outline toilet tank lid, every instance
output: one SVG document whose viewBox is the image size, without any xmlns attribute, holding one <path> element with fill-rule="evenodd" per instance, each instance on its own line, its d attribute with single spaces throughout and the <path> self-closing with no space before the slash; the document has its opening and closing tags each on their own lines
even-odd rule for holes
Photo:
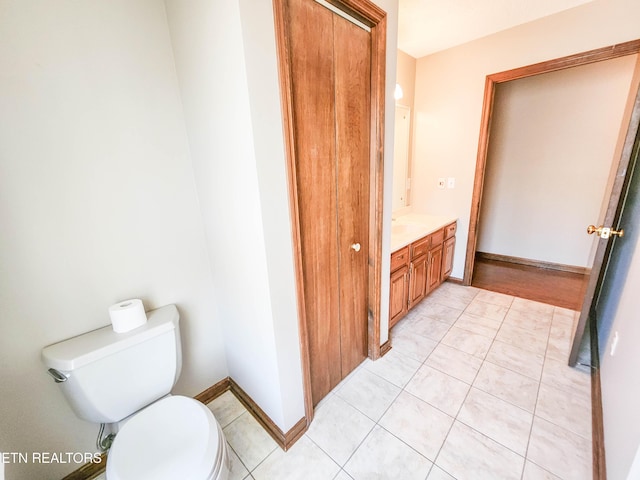
<svg viewBox="0 0 640 480">
<path fill-rule="evenodd" d="M 110 325 L 101 328 L 46 347 L 42 351 L 42 360 L 48 368 L 54 368 L 63 372 L 69 372 L 95 361 L 172 330 L 178 327 L 179 315 L 175 305 L 169 305 L 147 312 L 147 323 L 129 332 L 123 333 L 116 333 Z"/>
</svg>

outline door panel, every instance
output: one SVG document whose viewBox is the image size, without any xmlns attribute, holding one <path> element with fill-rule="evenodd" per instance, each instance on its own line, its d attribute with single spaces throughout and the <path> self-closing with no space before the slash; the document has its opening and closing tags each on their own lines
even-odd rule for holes
<svg viewBox="0 0 640 480">
<path fill-rule="evenodd" d="M 626 280 L 639 235 L 638 222 L 640 218 L 640 170 L 638 166 L 638 157 L 640 146 L 640 134 L 636 139 L 636 143 L 629 168 L 630 182 L 624 189 L 620 221 L 615 225 L 616 230 L 623 229 L 625 234 L 621 237 L 615 237 L 610 239 L 611 248 L 604 271 L 601 288 L 596 293 L 596 300 L 591 310 L 590 323 L 596 322 L 600 357 L 604 354 L 604 348 L 607 342 L 615 313 Z"/>
<path fill-rule="evenodd" d="M 633 165 L 632 158 L 636 144 L 640 122 L 640 75 L 639 68 L 636 68 L 630 99 L 630 106 L 628 114 L 622 125 L 629 125 L 620 150 L 620 156 L 607 204 L 602 225 L 615 228 L 618 226 L 623 205 L 624 194 L 630 179 L 631 170 Z M 600 290 L 607 268 L 613 242 L 613 238 L 605 239 L 595 237 L 596 246 L 593 264 L 590 272 L 585 281 L 585 292 L 583 304 L 574 337 L 569 359 L 569 364 L 573 366 L 577 363 L 584 334 L 590 318 L 596 309 Z"/>
<path fill-rule="evenodd" d="M 441 282 L 450 276 L 452 270 L 453 264 L 453 258 L 455 250 L 455 236 L 446 240 L 444 245 L 443 262 L 443 269 Z"/>
<path fill-rule="evenodd" d="M 368 224 L 369 199 L 370 97 L 370 33 L 334 14 L 334 38 L 336 118 L 337 192 L 338 224 L 338 247 L 340 296 L 341 356 L 343 378 L 363 361 L 367 353 L 367 330 L 368 250 L 369 239 Z"/>
<path fill-rule="evenodd" d="M 427 293 L 435 289 L 440 283 L 442 272 L 443 244 L 440 245 L 430 250 L 429 257 L 428 272 L 427 289 Z"/>
<path fill-rule="evenodd" d="M 298 203 L 301 237 L 305 306 L 309 339 L 309 350 L 313 404 L 341 380 L 341 365 L 333 359 L 340 358 L 340 342 L 334 340 L 340 336 L 339 313 L 339 298 L 334 287 L 338 284 L 337 259 L 337 208 L 335 192 L 336 179 L 335 158 L 335 130 L 333 46 L 330 40 L 333 35 L 332 13 L 316 3 L 302 0 L 290 0 L 288 9 L 291 32 L 291 60 L 296 159 Z"/>
<path fill-rule="evenodd" d="M 408 266 L 403 266 L 392 274 L 390 278 L 390 305 L 389 324 L 391 329 L 407 312 L 408 306 Z"/>
<path fill-rule="evenodd" d="M 410 268 L 409 293 L 409 310 L 418 303 L 425 297 L 427 288 L 428 266 L 429 254 L 427 253 L 411 261 Z"/>
<path fill-rule="evenodd" d="M 290 31 L 290 58 L 292 78 L 292 99 L 297 197 L 299 217 L 305 316 L 308 339 L 312 404 L 316 404 L 365 358 L 367 353 L 368 304 L 369 188 L 371 45 L 371 35 L 312 0 L 289 0 L 287 12 Z"/>
</svg>

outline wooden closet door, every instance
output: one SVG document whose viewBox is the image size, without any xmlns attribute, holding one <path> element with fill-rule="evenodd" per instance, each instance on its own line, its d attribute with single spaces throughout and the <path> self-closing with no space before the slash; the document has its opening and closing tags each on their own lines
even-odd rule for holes
<svg viewBox="0 0 640 480">
<path fill-rule="evenodd" d="M 312 1 L 290 0 L 288 9 L 290 30 L 292 83 L 295 136 L 297 187 L 306 320 L 308 333 L 312 395 L 314 406 L 342 379 L 339 334 L 340 330 L 337 258 L 337 213 L 335 153 L 335 120 L 333 47 L 332 43 L 333 31 L 332 12 Z"/>
<path fill-rule="evenodd" d="M 289 0 L 287 9 L 290 46 L 289 59 L 291 64 L 295 159 L 306 326 L 308 333 L 312 397 L 314 406 L 366 357 L 367 348 L 368 232 L 369 207 L 370 51 L 370 35 L 312 0 Z"/>
<path fill-rule="evenodd" d="M 343 378 L 363 361 L 367 353 L 367 314 L 368 274 L 369 212 L 370 104 L 370 90 L 371 46 L 370 33 L 334 13 L 334 34 L 333 39 L 334 53 L 336 126 L 337 188 L 339 274 L 340 294 L 340 328 L 342 372 Z"/>
</svg>

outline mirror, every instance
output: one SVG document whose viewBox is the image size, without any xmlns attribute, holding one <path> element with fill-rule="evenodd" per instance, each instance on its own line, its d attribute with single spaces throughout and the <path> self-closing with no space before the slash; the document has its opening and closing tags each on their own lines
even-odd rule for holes
<svg viewBox="0 0 640 480">
<path fill-rule="evenodd" d="M 393 211 L 409 206 L 410 180 L 409 156 L 410 124 L 411 111 L 409 107 L 397 104 L 395 110 L 394 158 L 393 159 L 393 175 L 392 208 Z"/>
</svg>

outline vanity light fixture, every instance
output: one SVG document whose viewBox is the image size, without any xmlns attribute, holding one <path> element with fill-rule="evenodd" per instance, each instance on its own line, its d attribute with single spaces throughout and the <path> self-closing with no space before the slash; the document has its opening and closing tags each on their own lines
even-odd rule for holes
<svg viewBox="0 0 640 480">
<path fill-rule="evenodd" d="M 399 85 L 401 84 L 396 84 L 394 93 L 394 97 L 396 101 L 402 99 L 403 97 L 403 91 L 401 86 Z"/>
</svg>

